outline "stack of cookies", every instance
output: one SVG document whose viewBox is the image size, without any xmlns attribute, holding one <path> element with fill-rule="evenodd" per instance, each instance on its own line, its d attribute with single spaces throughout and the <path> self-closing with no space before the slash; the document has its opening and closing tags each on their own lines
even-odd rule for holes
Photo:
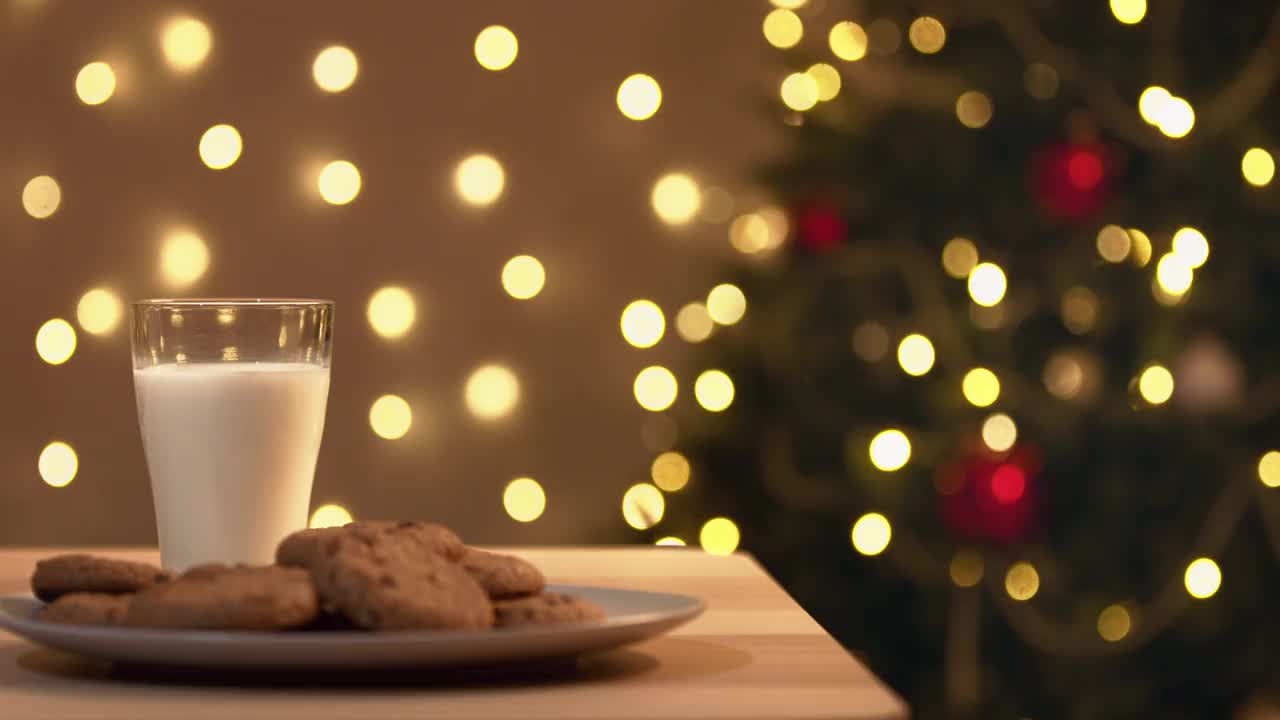
<svg viewBox="0 0 1280 720">
<path fill-rule="evenodd" d="M 426 522 L 360 521 L 338 528 L 302 530 L 289 536 L 277 547 L 276 564 L 267 566 L 202 565 L 176 575 L 147 564 L 85 555 L 63 555 L 40 561 L 31 579 L 35 596 L 48 603 L 39 616 L 49 622 L 166 628 L 262 631 L 338 627 L 371 630 L 473 630 L 501 627 L 589 622 L 604 619 L 604 611 L 586 599 L 544 592 L 545 578 L 535 566 L 520 558 L 488 552 L 464 545 L 457 535 L 443 526 Z"/>
</svg>

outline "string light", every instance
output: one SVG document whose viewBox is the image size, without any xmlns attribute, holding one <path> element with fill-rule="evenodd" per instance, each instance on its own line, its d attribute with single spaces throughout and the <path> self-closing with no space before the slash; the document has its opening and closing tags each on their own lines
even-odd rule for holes
<svg viewBox="0 0 1280 720">
<path fill-rule="evenodd" d="M 75 352 L 77 341 L 74 329 L 67 321 L 60 318 L 55 318 L 45 322 L 37 331 L 35 339 L 35 345 L 38 356 L 45 362 L 51 365 L 59 365 L 67 361 Z"/>
<path fill-rule="evenodd" d="M 1036 62 L 1027 66 L 1023 78 L 1025 91 L 1032 97 L 1041 100 L 1047 100 L 1053 98 L 1057 93 L 1060 82 L 1057 72 L 1050 66 L 1044 63 Z"/>
<path fill-rule="evenodd" d="M 946 38 L 945 28 L 940 21 L 931 17 L 923 16 L 915 19 L 909 27 L 908 32 L 909 41 L 916 50 L 923 54 L 933 54 L 938 52 L 943 48 Z"/>
<path fill-rule="evenodd" d="M 112 331 L 118 324 L 123 312 L 123 304 L 118 295 L 110 290 L 103 288 L 95 288 L 86 292 L 78 301 L 76 313 L 78 322 L 83 330 L 94 335 L 103 335 Z"/>
<path fill-rule="evenodd" d="M 662 490 L 668 492 L 675 492 L 684 488 L 690 479 L 691 471 L 690 463 L 680 452 L 669 451 L 663 453 L 656 457 L 651 466 L 651 476 L 655 485 Z"/>
<path fill-rule="evenodd" d="M 899 344 L 897 354 L 898 361 L 903 371 L 912 376 L 922 376 L 930 371 L 935 361 L 935 351 L 933 345 L 926 336 L 919 334 L 909 334 Z"/>
<path fill-rule="evenodd" d="M 646 120 L 654 115 L 660 107 L 662 99 L 661 87 L 656 80 L 647 74 L 633 74 L 625 79 L 619 86 L 616 96 L 616 102 L 619 109 L 624 116 L 630 119 L 638 121 Z"/>
<path fill-rule="evenodd" d="M 1192 267 L 1183 256 L 1171 252 L 1161 257 L 1157 264 L 1156 281 L 1160 289 L 1171 295 L 1178 296 L 1185 294 L 1190 288 L 1194 277 Z"/>
<path fill-rule="evenodd" d="M 1094 327 L 1097 317 L 1099 301 L 1095 293 L 1084 287 L 1077 286 L 1070 289 L 1064 294 L 1061 304 L 1061 313 L 1064 326 L 1072 333 L 1078 335 L 1086 334 Z"/>
<path fill-rule="evenodd" d="M 367 305 L 366 317 L 374 332 L 381 337 L 388 339 L 396 339 L 404 336 L 414 324 L 416 317 L 416 305 L 412 294 L 401 286 L 385 286 L 373 293 Z"/>
<path fill-rule="evenodd" d="M 37 464 L 39 473 L 42 479 L 47 485 L 57 488 L 65 487 L 72 482 L 78 472 L 78 458 L 73 448 L 65 442 L 55 441 L 47 445 L 40 453 Z"/>
<path fill-rule="evenodd" d="M 22 195 L 22 203 L 25 211 L 32 217 L 36 219 L 44 219 L 49 217 L 58 209 L 61 199 L 61 190 L 55 179 L 49 176 L 37 176 L 28 181 L 24 187 Z"/>
<path fill-rule="evenodd" d="M 516 59 L 518 52 L 518 40 L 514 33 L 506 27 L 498 25 L 493 25 L 485 28 L 477 34 L 474 44 L 474 52 L 477 62 L 487 70 L 500 71 L 510 66 Z"/>
<path fill-rule="evenodd" d="M 990 369 L 979 367 L 967 372 L 962 381 L 962 392 L 967 401 L 977 407 L 988 407 L 998 399 L 1000 391 L 1000 384 L 998 378 Z"/>
<path fill-rule="evenodd" d="M 412 424 L 412 411 L 409 403 L 400 396 L 389 394 L 377 398 L 370 408 L 369 417 L 370 426 L 375 434 L 384 439 L 394 440 L 402 438 L 409 430 Z"/>
<path fill-rule="evenodd" d="M 699 188 L 696 182 L 687 174 L 678 172 L 664 175 L 655 182 L 651 194 L 651 205 L 656 215 L 665 223 L 671 225 L 685 225 L 696 216 L 700 208 L 701 201 Z"/>
<path fill-rule="evenodd" d="M 476 368 L 468 377 L 464 386 L 464 400 L 468 409 L 476 418 L 487 421 L 496 420 L 510 414 L 517 406 L 520 393 L 519 382 L 514 372 L 508 367 L 498 364 L 489 364 Z"/>
<path fill-rule="evenodd" d="M 1159 125 L 1166 105 L 1173 96 L 1168 90 L 1159 86 L 1149 86 L 1143 90 L 1139 97 L 1138 106 L 1140 115 L 1148 124 Z"/>
<path fill-rule="evenodd" d="M 860 25 L 851 21 L 843 21 L 835 24 L 829 32 L 828 40 L 829 46 L 835 56 L 842 60 L 852 62 L 860 60 L 867 54 L 868 44 L 868 38 L 866 33 Z"/>
<path fill-rule="evenodd" d="M 358 63 L 355 54 L 347 47 L 334 45 L 323 49 L 316 57 L 313 63 L 312 71 L 314 80 L 318 87 L 327 92 L 334 93 L 344 91 L 355 82 L 358 71 Z"/>
<path fill-rule="evenodd" d="M 819 101 L 829 101 L 838 95 L 842 85 L 841 78 L 838 70 L 829 64 L 825 63 L 818 63 L 811 65 L 805 72 L 816 82 L 818 92 L 817 97 Z"/>
<path fill-rule="evenodd" d="M 647 348 L 659 343 L 665 332 L 665 318 L 659 306 L 650 300 L 643 299 L 630 302 L 621 313 L 620 326 L 622 335 L 628 344 L 638 348 Z"/>
<path fill-rule="evenodd" d="M 1174 377 L 1167 368 L 1157 364 L 1147 367 L 1140 375 L 1138 385 L 1139 391 L 1144 400 L 1153 405 L 1163 404 L 1169 400 L 1174 391 Z"/>
<path fill-rule="evenodd" d="M 341 527 L 353 521 L 351 513 L 341 505 L 335 504 L 324 504 L 317 508 L 311 515 L 308 526 L 312 528 L 324 528 Z"/>
<path fill-rule="evenodd" d="M 198 154 L 205 165 L 212 169 L 225 169 L 235 163 L 242 153 L 242 139 L 236 128 L 227 124 L 220 124 L 211 127 L 202 135 L 198 145 Z"/>
<path fill-rule="evenodd" d="M 113 94 L 116 87 L 116 78 L 113 70 L 108 63 L 101 61 L 95 61 L 84 66 L 77 75 L 75 81 L 75 88 L 77 95 L 82 102 L 88 105 L 98 105 L 107 101 Z"/>
<path fill-rule="evenodd" d="M 1003 300 L 1007 287 L 1007 281 L 1004 272 L 998 265 L 988 262 L 983 262 L 974 267 L 968 277 L 968 291 L 974 302 L 984 307 L 993 307 Z"/>
<path fill-rule="evenodd" d="M 651 366 L 645 368 L 638 373 L 633 384 L 633 392 L 638 404 L 643 408 L 652 412 L 660 412 L 670 407 L 674 402 L 678 393 L 678 386 L 674 374 L 666 368 L 661 366 Z"/>
<path fill-rule="evenodd" d="M 990 416 L 984 421 L 981 431 L 982 438 L 987 447 L 993 451 L 999 453 L 1005 452 L 1012 448 L 1017 438 L 1017 431 L 1016 424 L 1007 414 L 997 413 Z"/>
<path fill-rule="evenodd" d="M 1132 252 L 1131 256 L 1135 264 L 1139 267 L 1145 267 L 1149 262 L 1152 256 L 1153 250 L 1151 242 L 1148 236 L 1141 230 L 1131 227 L 1128 231 L 1132 244 Z"/>
<path fill-rule="evenodd" d="M 1129 256 L 1132 245 L 1129 233 L 1117 225 L 1106 225 L 1099 232 L 1096 239 L 1096 247 L 1099 254 L 1106 261 L 1112 263 L 1121 263 Z"/>
<path fill-rule="evenodd" d="M 532 522 L 540 517 L 544 513 L 546 505 L 546 495 L 541 485 L 534 478 L 524 477 L 513 479 L 506 487 L 503 494 L 503 502 L 504 508 L 509 516 L 516 521 L 524 523 Z"/>
<path fill-rule="evenodd" d="M 709 520 L 702 526 L 699 536 L 700 545 L 705 552 L 714 555 L 729 555 L 735 551 L 740 541 L 740 533 L 738 527 L 729 518 L 717 517 Z"/>
<path fill-rule="evenodd" d="M 479 207 L 491 205 L 501 196 L 505 185 L 505 172 L 500 162 L 492 156 L 485 154 L 474 154 L 465 158 L 456 166 L 453 177 L 455 191 L 466 204 Z"/>
<path fill-rule="evenodd" d="M 1005 581 L 1006 591 L 1011 598 L 1017 601 L 1027 601 L 1034 597 L 1038 591 L 1040 582 L 1038 571 L 1028 562 L 1018 562 L 1011 566 L 1006 574 Z"/>
<path fill-rule="evenodd" d="M 656 540 L 654 545 L 668 547 L 685 547 L 686 543 L 683 539 L 673 536 L 667 536 Z"/>
<path fill-rule="evenodd" d="M 746 311 L 746 299 L 744 294 L 737 286 L 726 283 L 715 286 L 709 293 L 706 303 L 708 313 L 714 322 L 726 326 L 735 324 L 741 320 Z"/>
<path fill-rule="evenodd" d="M 818 82 L 813 76 L 807 73 L 792 73 L 785 77 L 780 87 L 780 95 L 785 105 L 791 109 L 802 112 L 810 109 L 816 105 L 821 95 Z"/>
<path fill-rule="evenodd" d="M 182 229 L 169 232 L 162 243 L 160 255 L 160 272 L 166 283 L 175 288 L 187 287 L 202 277 L 207 270 L 210 260 L 208 248 L 200 236 L 189 230 Z"/>
<path fill-rule="evenodd" d="M 1258 476 L 1263 485 L 1270 488 L 1275 488 L 1280 487 L 1280 451 L 1271 450 L 1262 455 L 1258 463 Z"/>
<path fill-rule="evenodd" d="M 1273 156 L 1266 149 L 1254 147 L 1246 151 L 1242 157 L 1241 164 L 1241 171 L 1244 178 L 1251 186 L 1260 187 L 1268 185 L 1274 177 L 1275 171 L 1275 162 Z"/>
<path fill-rule="evenodd" d="M 704 341 L 710 337 L 714 329 L 715 324 L 708 312 L 706 306 L 701 303 L 693 302 L 685 305 L 678 312 L 675 319 L 676 329 L 681 338 L 690 343 L 698 343 Z"/>
<path fill-rule="evenodd" d="M 977 129 L 984 127 L 990 122 L 993 114 L 993 106 L 989 97 L 980 91 L 970 90 L 960 95 L 956 101 L 955 110 L 956 115 L 961 124 L 968 128 Z"/>
<path fill-rule="evenodd" d="M 1113 604 L 1103 609 L 1100 613 L 1097 620 L 1097 632 L 1102 639 L 1109 642 L 1118 642 L 1124 639 L 1130 632 L 1132 625 L 1131 615 L 1123 605 Z"/>
<path fill-rule="evenodd" d="M 905 433 L 897 429 L 886 429 L 875 435 L 869 445 L 869 456 L 873 465 L 878 469 L 885 472 L 894 472 L 905 466 L 911 457 L 911 444 Z"/>
<path fill-rule="evenodd" d="M 1146 0 L 1110 0 L 1110 8 L 1112 13 L 1116 20 L 1123 24 L 1130 25 L 1136 24 L 1142 21 L 1145 16 L 1147 9 L 1147 4 Z"/>
<path fill-rule="evenodd" d="M 1194 109 L 1188 101 L 1182 98 L 1173 96 L 1166 101 L 1161 108 L 1157 126 L 1166 136 L 1177 139 L 1184 137 L 1193 129 L 1195 121 Z"/>
<path fill-rule="evenodd" d="M 793 47 L 801 40 L 803 33 L 803 25 L 798 15 L 789 9 L 777 8 L 766 15 L 763 24 L 763 34 L 770 45 L 780 49 L 785 49 Z"/>
<path fill-rule="evenodd" d="M 953 583 L 960 587 L 974 587 L 980 582 L 984 574 L 984 562 L 980 553 L 970 550 L 961 550 L 954 555 L 949 566 L 949 574 Z"/>
<path fill-rule="evenodd" d="M 211 49 L 212 39 L 209 27 L 198 19 L 186 16 L 172 18 L 164 27 L 161 34 L 161 48 L 166 61 L 170 68 L 179 72 L 188 72 L 200 66 L 207 57 Z"/>
<path fill-rule="evenodd" d="M 707 370 L 700 374 L 695 381 L 694 390 L 695 398 L 699 405 L 711 412 L 720 412 L 728 408 L 733 402 L 735 391 L 731 378 L 721 370 Z"/>
<path fill-rule="evenodd" d="M 504 289 L 511 297 L 521 300 L 531 299 L 539 294 L 545 285 L 545 271 L 541 262 L 534 257 L 527 255 L 518 255 L 510 259 L 503 267 L 501 274 L 501 283 Z"/>
<path fill-rule="evenodd" d="M 945 244 L 942 254 L 942 263 L 944 270 L 951 278 L 964 279 L 968 277 L 979 261 L 979 255 L 976 247 L 972 241 L 963 237 L 954 237 Z"/>
<path fill-rule="evenodd" d="M 862 515 L 853 525 L 851 533 L 851 540 L 856 551 L 865 556 L 873 556 L 878 555 L 886 549 L 891 541 L 892 531 L 891 524 L 883 514 L 873 512 Z"/>
<path fill-rule="evenodd" d="M 350 162 L 345 160 L 331 161 L 322 169 L 317 178 L 317 187 L 322 198 L 327 202 L 334 205 L 344 205 L 350 203 L 359 193 L 361 186 L 361 176 L 356 166 Z"/>
<path fill-rule="evenodd" d="M 866 362 L 871 363 L 879 361 L 887 352 L 889 347 L 889 336 L 887 330 L 877 322 L 867 322 L 859 325 L 854 331 L 852 337 L 852 345 L 855 354 Z"/>
<path fill-rule="evenodd" d="M 1195 269 L 1200 267 L 1207 261 L 1209 254 L 1209 245 L 1205 236 L 1198 229 L 1191 227 L 1182 227 L 1175 232 L 1172 239 L 1172 252 L 1184 261 L 1190 268 Z"/>
<path fill-rule="evenodd" d="M 665 501 L 662 494 L 657 487 L 646 483 L 640 483 L 629 488 L 624 495 L 622 502 L 622 513 L 625 521 L 628 525 L 637 530 L 646 530 L 661 521 L 665 510 Z"/>
<path fill-rule="evenodd" d="M 1214 560 L 1206 557 L 1201 557 L 1191 562 L 1186 569 L 1184 576 L 1184 583 L 1188 593 L 1195 599 L 1206 599 L 1214 595 L 1220 587 L 1222 578 L 1220 568 Z"/>
</svg>

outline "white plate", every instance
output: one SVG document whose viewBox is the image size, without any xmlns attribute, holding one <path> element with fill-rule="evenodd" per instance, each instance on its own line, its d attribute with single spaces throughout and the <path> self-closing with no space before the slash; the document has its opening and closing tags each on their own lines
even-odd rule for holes
<svg viewBox="0 0 1280 720">
<path fill-rule="evenodd" d="M 557 658 L 616 647 L 664 633 L 698 616 L 705 609 L 702 601 L 688 596 L 584 586 L 552 585 L 547 590 L 581 596 L 599 604 L 609 615 L 604 621 L 574 625 L 529 627 L 470 632 L 454 631 L 366 631 L 248 632 L 188 630 L 164 630 L 100 626 L 80 626 L 43 622 L 34 617 L 43 603 L 27 594 L 0 596 L 0 627 L 45 647 L 95 659 L 188 667 L 301 669 L 328 668 L 332 669 L 407 666 L 473 666 L 543 658 Z"/>
</svg>

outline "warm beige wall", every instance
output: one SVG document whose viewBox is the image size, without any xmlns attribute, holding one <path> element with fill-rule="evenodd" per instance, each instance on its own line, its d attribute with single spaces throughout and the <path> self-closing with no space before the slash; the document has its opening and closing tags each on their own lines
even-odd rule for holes
<svg viewBox="0 0 1280 720">
<path fill-rule="evenodd" d="M 748 170 L 776 139 L 769 120 L 753 112 L 762 83 L 773 85 L 760 32 L 764 2 L 546 2 L 338 2 L 331 0 L 164 2 L 0 0 L 0 328 L 6 341 L 0 348 L 0 543 L 153 542 L 152 510 L 135 418 L 125 329 L 100 337 L 79 333 L 79 349 L 64 366 L 47 366 L 33 352 L 35 330 L 53 316 L 74 319 L 77 299 L 89 287 L 108 285 L 128 298 L 170 294 L 156 269 L 160 231 L 174 222 L 196 227 L 211 247 L 212 264 L 188 295 L 291 295 L 332 297 L 339 305 L 333 386 L 314 499 L 342 502 L 360 516 L 424 516 L 448 519 L 473 539 L 492 542 L 567 542 L 628 537 L 618 509 L 622 490 L 646 477 L 651 454 L 639 439 L 645 414 L 631 397 L 632 378 L 647 363 L 670 364 L 684 383 L 680 404 L 692 404 L 693 353 L 672 331 L 652 350 L 630 349 L 618 334 L 618 313 L 629 300 L 650 296 L 669 313 L 701 295 L 724 274 L 725 226 L 700 222 L 675 231 L 660 224 L 649 208 L 649 187 L 662 172 L 684 168 L 707 183 L 743 191 Z M 468 416 L 460 395 L 467 371 L 494 359 L 510 364 L 522 379 L 522 406 L 506 421 L 486 426 Z M 163 64 L 157 40 L 160 23 L 180 10 L 203 18 L 214 31 L 214 50 L 203 68 L 181 77 Z M 492 152 L 506 165 L 507 191 L 495 206 L 482 212 L 460 205 L 449 186 L 453 164 L 472 149 Z M 419 323 L 396 343 L 376 338 L 363 317 L 370 292 L 387 283 L 404 284 L 418 297 Z M 363 172 L 363 191 L 351 206 L 332 207 L 319 202 L 305 169 L 326 157 L 351 159 Z M 318 91 L 309 74 L 315 53 L 330 43 L 348 44 L 359 56 L 360 76 L 351 90 L 334 96 Z M 665 94 L 659 115 L 640 124 L 621 117 L 613 100 L 619 81 L 637 70 L 657 76 Z M 518 303 L 502 293 L 497 277 L 504 260 L 523 251 L 539 256 L 548 268 L 548 287 L 532 302 Z M 522 473 L 541 480 L 550 498 L 544 518 L 526 527 L 507 519 L 499 501 L 504 483 Z M 415 426 L 403 441 L 381 441 L 368 429 L 368 405 L 385 391 L 402 394 L 414 404 Z M 471 54 L 475 34 L 491 22 L 514 28 L 521 44 L 517 62 L 500 74 L 481 70 Z M 220 121 L 238 126 L 246 147 L 238 163 L 221 173 L 203 167 L 195 151 L 201 132 Z M 48 488 L 35 470 L 39 450 L 55 438 L 70 442 L 80 454 L 80 473 L 66 489 Z M 87 107 L 72 92 L 78 68 L 98 58 L 115 65 L 120 87 L 105 105 Z M 46 173 L 62 184 L 62 207 L 46 221 L 28 217 L 19 200 L 25 182 Z"/>
</svg>

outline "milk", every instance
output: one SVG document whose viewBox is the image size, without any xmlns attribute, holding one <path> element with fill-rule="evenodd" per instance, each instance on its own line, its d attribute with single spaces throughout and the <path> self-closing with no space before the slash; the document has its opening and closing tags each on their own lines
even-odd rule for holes
<svg viewBox="0 0 1280 720">
<path fill-rule="evenodd" d="M 306 525 L 315 468 L 322 435 L 329 382 L 329 368 L 300 363 L 227 362 L 160 365 L 133 371 L 139 419 L 151 480 L 163 565 L 177 570 L 207 562 L 271 563 L 279 540 Z"/>
</svg>

